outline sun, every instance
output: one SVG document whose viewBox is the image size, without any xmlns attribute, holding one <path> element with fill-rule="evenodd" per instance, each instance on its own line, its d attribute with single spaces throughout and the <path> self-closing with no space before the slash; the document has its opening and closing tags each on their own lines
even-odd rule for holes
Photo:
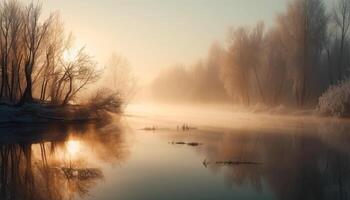
<svg viewBox="0 0 350 200">
<path fill-rule="evenodd" d="M 73 62 L 76 58 L 78 56 L 79 50 L 76 48 L 71 48 L 69 49 L 64 51 L 63 54 L 63 60 L 66 62 Z"/>
</svg>

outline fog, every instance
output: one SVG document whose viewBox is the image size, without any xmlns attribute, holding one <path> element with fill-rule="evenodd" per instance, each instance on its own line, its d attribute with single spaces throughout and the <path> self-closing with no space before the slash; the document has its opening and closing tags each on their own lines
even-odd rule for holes
<svg viewBox="0 0 350 200">
<path fill-rule="evenodd" d="M 159 72 L 150 85 L 150 91 L 154 100 L 169 103 L 218 103 L 222 102 L 245 106 L 263 105 L 272 107 L 281 106 L 299 109 L 305 109 L 321 107 L 333 112 L 335 104 L 342 104 L 342 96 L 347 96 L 344 88 L 348 81 L 350 62 L 349 58 L 350 48 L 349 42 L 350 8 L 350 1 L 340 0 L 330 5 L 321 0 L 292 0 L 287 3 L 284 11 L 276 15 L 272 25 L 267 26 L 261 21 L 257 21 L 255 25 L 241 25 L 227 28 L 228 32 L 225 42 L 214 42 L 203 59 L 193 62 L 196 64 L 177 64 Z M 339 112 L 347 112 L 346 108 Z"/>
<path fill-rule="evenodd" d="M 194 102 L 224 102 L 229 100 L 223 83 L 220 77 L 219 64 L 221 57 L 221 47 L 217 45 L 213 45 L 209 51 L 207 58 L 203 60 L 199 61 L 195 64 L 190 66 L 179 65 L 171 67 L 159 73 L 159 75 L 152 81 L 151 88 L 152 96 L 156 99 L 162 101 L 175 103 L 180 102 L 184 103 L 193 101 Z"/>
<path fill-rule="evenodd" d="M 156 71 L 147 68 L 146 63 L 141 71 L 139 66 L 134 66 L 129 54 L 109 52 L 104 60 L 97 59 L 90 49 L 80 45 L 78 41 L 81 36 L 73 33 L 66 27 L 64 19 L 59 13 L 53 12 L 48 16 L 40 3 L 24 3 L 8 0 L 1 4 L 1 54 L 1 78 L 0 97 L 2 101 L 11 104 L 22 104 L 36 100 L 56 105 L 79 104 L 102 98 L 109 99 L 103 95 L 114 96 L 115 102 L 123 102 L 125 108 L 129 102 L 150 101 L 177 104 L 229 104 L 250 108 L 263 107 L 305 110 L 316 109 L 328 115 L 346 116 L 349 112 L 348 99 L 350 95 L 347 89 L 349 85 L 350 51 L 349 38 L 350 16 L 350 4 L 348 0 L 338 0 L 332 4 L 319 0 L 291 0 L 285 3 L 284 8 L 277 13 L 270 13 L 273 17 L 265 22 L 257 16 L 254 23 L 243 21 L 220 28 L 227 33 L 212 39 L 210 48 L 201 48 L 204 53 L 200 59 L 194 55 L 191 62 L 168 60 L 174 63 L 163 67 Z M 163 54 L 158 53 L 151 56 L 163 59 Z M 146 82 L 145 77 L 155 77 Z M 187 43 L 188 48 L 196 44 Z M 188 32 L 187 34 L 193 36 L 197 34 Z"/>
</svg>

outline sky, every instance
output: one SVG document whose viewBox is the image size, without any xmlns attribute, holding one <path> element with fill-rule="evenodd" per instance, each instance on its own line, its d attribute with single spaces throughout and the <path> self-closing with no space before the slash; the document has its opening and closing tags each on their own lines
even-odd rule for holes
<svg viewBox="0 0 350 200">
<path fill-rule="evenodd" d="M 123 55 L 129 60 L 134 71 L 141 81 L 150 81 L 161 69 L 178 64 L 191 64 L 206 56 L 208 50 L 213 42 L 224 42 L 227 37 L 229 27 L 241 25 L 252 25 L 259 21 L 264 21 L 267 26 L 271 25 L 277 13 L 285 10 L 287 0 L 43 0 L 44 15 L 58 10 L 63 19 L 66 29 L 74 34 L 77 46 L 85 46 L 89 53 L 103 66 L 113 52 Z"/>
</svg>

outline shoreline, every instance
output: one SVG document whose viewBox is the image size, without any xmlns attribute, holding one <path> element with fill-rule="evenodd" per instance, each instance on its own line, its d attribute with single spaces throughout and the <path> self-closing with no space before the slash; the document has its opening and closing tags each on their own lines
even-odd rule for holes
<svg viewBox="0 0 350 200">
<path fill-rule="evenodd" d="M 4 104 L 0 105 L 0 125 L 13 124 L 39 124 L 64 123 L 70 124 L 77 123 L 83 123 L 96 122 L 110 119 L 112 114 L 108 111 L 103 109 L 95 109 L 88 105 L 76 105 L 58 106 L 42 104 L 33 103 L 31 104 L 25 104 L 22 106 L 16 106 L 8 105 Z M 121 112 L 115 113 L 120 114 Z"/>
</svg>

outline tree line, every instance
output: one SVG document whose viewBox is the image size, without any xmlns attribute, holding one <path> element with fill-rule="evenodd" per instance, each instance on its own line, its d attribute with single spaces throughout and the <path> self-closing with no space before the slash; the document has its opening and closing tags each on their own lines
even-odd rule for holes
<svg viewBox="0 0 350 200">
<path fill-rule="evenodd" d="M 318 101 L 318 97 L 331 85 L 337 84 L 349 78 L 350 56 L 349 30 L 350 24 L 350 0 L 337 0 L 331 8 L 327 8 L 323 0 L 290 0 L 285 11 L 277 15 L 272 26 L 266 28 L 263 22 L 259 22 L 254 26 L 239 26 L 230 29 L 228 41 L 216 50 L 220 55 L 215 65 L 219 74 L 222 86 L 218 87 L 219 91 L 224 87 L 229 100 L 246 105 L 254 103 L 261 103 L 269 105 L 289 104 L 301 107 L 313 105 Z M 208 78 L 204 79 L 203 89 L 210 85 L 213 75 Z M 210 93 L 214 90 L 205 90 L 203 92 Z M 157 78 L 153 85 L 158 85 Z M 192 77 L 196 77 L 196 73 L 192 73 Z"/>
<path fill-rule="evenodd" d="M 96 63 L 84 48 L 79 49 L 74 51 L 72 47 L 73 43 L 73 38 L 71 34 L 66 34 L 63 23 L 57 13 L 52 14 L 46 18 L 42 18 L 42 7 L 40 3 L 31 3 L 24 5 L 15 0 L 5 0 L 0 2 L 0 68 L 1 66 L 0 97 L 1 101 L 6 103 L 19 105 L 36 101 L 55 104 L 66 105 L 87 85 L 96 81 L 100 74 L 96 69 Z"/>
<path fill-rule="evenodd" d="M 220 69 L 218 64 L 220 63 L 223 51 L 219 44 L 213 44 L 210 49 L 206 58 L 201 60 L 190 66 L 180 65 L 176 65 L 166 69 L 160 73 L 152 82 L 151 87 L 152 96 L 157 98 L 156 100 L 172 102 L 186 102 L 190 101 L 205 102 L 216 102 L 228 100 L 228 97 L 220 76 Z"/>
</svg>

